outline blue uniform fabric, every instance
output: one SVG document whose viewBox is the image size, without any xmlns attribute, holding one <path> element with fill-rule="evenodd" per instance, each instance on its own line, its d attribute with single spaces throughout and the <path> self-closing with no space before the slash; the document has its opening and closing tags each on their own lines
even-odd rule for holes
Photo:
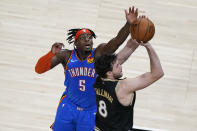
<svg viewBox="0 0 197 131">
<path fill-rule="evenodd" d="M 54 124 L 51 128 L 55 131 L 93 131 L 94 129 L 95 121 L 96 109 L 97 111 L 96 104 L 96 98 L 95 91 L 93 87 L 97 75 L 94 68 L 94 60 L 93 53 L 95 49 L 94 48 L 92 52 L 84 61 L 80 61 L 78 58 L 75 50 L 73 50 L 72 54 L 68 62 L 67 67 L 65 74 L 65 80 L 64 85 L 66 86 L 66 90 L 63 94 L 62 98 L 58 107 L 56 117 Z"/>
<path fill-rule="evenodd" d="M 68 63 L 66 73 L 65 71 L 66 78 L 64 83 L 67 88 L 66 90 L 66 94 L 70 101 L 79 106 L 83 108 L 91 108 L 91 107 L 96 105 L 96 97 L 93 85 L 96 79 L 96 75 L 94 67 L 93 54 L 93 53 L 95 49 L 94 48 L 90 56 L 86 57 L 88 58 L 83 61 L 80 61 L 77 56 L 76 52 L 74 49 L 71 58 Z"/>
</svg>

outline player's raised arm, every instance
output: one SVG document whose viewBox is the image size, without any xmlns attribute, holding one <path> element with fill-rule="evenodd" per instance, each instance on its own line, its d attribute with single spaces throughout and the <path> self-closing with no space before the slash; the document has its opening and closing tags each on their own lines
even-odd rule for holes
<svg viewBox="0 0 197 131">
<path fill-rule="evenodd" d="M 132 8 L 130 6 L 129 11 L 128 13 L 126 9 L 125 12 L 125 16 L 127 20 L 126 24 L 121 28 L 116 37 L 112 38 L 108 43 L 104 43 L 98 46 L 95 52 L 95 56 L 101 55 L 105 53 L 114 53 L 118 48 L 126 39 L 128 36 L 130 32 L 129 29 L 131 24 L 137 19 L 138 13 L 138 9 L 134 9 L 134 5 Z"/>
<path fill-rule="evenodd" d="M 121 50 L 119 52 L 117 55 L 117 58 L 119 62 L 119 64 L 123 64 L 129 57 L 136 49 L 139 45 L 139 43 L 135 40 L 131 38 L 130 38 L 127 43 L 125 47 Z"/>
<path fill-rule="evenodd" d="M 147 72 L 135 78 L 129 78 L 124 80 L 126 87 L 128 90 L 128 92 L 133 92 L 144 88 L 150 85 L 161 78 L 164 74 L 161 64 L 156 52 L 155 51 L 151 45 L 152 44 L 147 43 L 146 44 L 142 44 L 146 49 L 148 53 L 150 60 L 150 72 Z"/>
<path fill-rule="evenodd" d="M 63 50 L 61 50 L 64 45 L 62 44 L 64 43 L 54 43 L 52 46 L 51 51 L 50 51 L 45 55 L 40 58 L 39 59 L 35 67 L 35 72 L 37 72 L 39 74 L 43 73 L 51 69 L 63 61 L 63 58 L 62 58 L 65 51 L 63 52 L 61 51 Z"/>
</svg>

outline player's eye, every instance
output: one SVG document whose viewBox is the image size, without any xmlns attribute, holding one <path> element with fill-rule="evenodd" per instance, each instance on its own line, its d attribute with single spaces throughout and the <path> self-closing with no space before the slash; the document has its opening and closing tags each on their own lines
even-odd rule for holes
<svg viewBox="0 0 197 131">
<path fill-rule="evenodd" d="M 84 40 L 86 38 L 84 37 L 80 37 L 80 40 Z"/>
</svg>

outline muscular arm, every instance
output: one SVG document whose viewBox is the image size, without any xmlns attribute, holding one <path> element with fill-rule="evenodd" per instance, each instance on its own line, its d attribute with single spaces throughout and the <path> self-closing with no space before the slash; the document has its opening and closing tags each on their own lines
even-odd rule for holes
<svg viewBox="0 0 197 131">
<path fill-rule="evenodd" d="M 37 63 L 35 67 L 35 72 L 37 72 L 39 74 L 43 73 L 51 69 L 51 61 L 50 63 L 51 59 L 55 56 L 51 51 L 49 52 L 45 55 L 40 58 Z"/>
<path fill-rule="evenodd" d="M 101 55 L 105 53 L 114 53 L 118 48 L 126 39 L 128 36 L 130 32 L 129 31 L 130 24 L 127 22 L 121 29 L 118 33 L 117 36 L 112 39 L 107 43 L 104 43 L 98 46 L 95 51 L 95 56 L 97 56 Z"/>
<path fill-rule="evenodd" d="M 66 65 L 66 63 L 70 55 L 71 54 L 69 50 L 63 50 L 65 51 L 61 51 L 59 54 L 58 52 L 55 56 L 50 50 L 50 52 L 40 58 L 37 63 L 35 67 L 35 72 L 38 72 L 36 73 L 41 74 L 51 69 L 60 63 L 63 63 L 61 64 Z"/>
<path fill-rule="evenodd" d="M 115 52 L 119 47 L 126 39 L 128 36 L 130 32 L 129 29 L 131 24 L 133 24 L 133 22 L 137 19 L 138 13 L 138 9 L 135 10 L 134 7 L 130 7 L 129 10 L 129 11 L 128 13 L 126 9 L 125 12 L 125 16 L 127 20 L 127 22 L 120 30 L 117 35 L 117 36 L 112 39 L 107 43 L 104 43 L 97 47 L 97 50 L 96 48 L 94 56 L 98 56 L 103 54 L 106 53 L 110 54 Z"/>
<path fill-rule="evenodd" d="M 125 89 L 127 89 L 128 93 L 131 92 L 133 92 L 144 88 L 150 85 L 161 78 L 164 74 L 160 61 L 155 51 L 150 44 L 147 43 L 145 46 L 146 49 L 148 53 L 150 60 L 150 72 L 145 73 L 135 78 L 129 78 L 123 81 L 125 81 Z"/>
<path fill-rule="evenodd" d="M 125 47 L 120 51 L 119 52 L 117 55 L 117 58 L 119 62 L 119 64 L 123 64 L 129 57 L 136 49 L 139 45 L 136 40 L 131 39 L 129 40 L 128 41 Z"/>
</svg>

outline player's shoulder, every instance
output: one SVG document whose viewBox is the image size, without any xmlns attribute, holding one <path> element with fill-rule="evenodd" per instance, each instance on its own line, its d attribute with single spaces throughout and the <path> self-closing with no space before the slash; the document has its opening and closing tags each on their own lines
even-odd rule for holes
<svg viewBox="0 0 197 131">
<path fill-rule="evenodd" d="M 59 55 L 66 56 L 70 56 L 73 50 L 66 49 L 62 49 L 60 53 L 59 54 Z"/>
<path fill-rule="evenodd" d="M 128 78 L 124 78 L 126 79 L 119 80 L 117 84 L 117 87 L 122 90 L 126 88 L 129 82 L 129 79 Z"/>
<path fill-rule="evenodd" d="M 99 44 L 95 49 L 94 54 L 95 58 L 97 56 L 101 56 L 104 48 L 106 44 L 107 43 L 103 43 Z"/>
<path fill-rule="evenodd" d="M 107 43 L 103 43 L 99 44 L 96 48 L 97 49 L 103 48 Z"/>
</svg>

